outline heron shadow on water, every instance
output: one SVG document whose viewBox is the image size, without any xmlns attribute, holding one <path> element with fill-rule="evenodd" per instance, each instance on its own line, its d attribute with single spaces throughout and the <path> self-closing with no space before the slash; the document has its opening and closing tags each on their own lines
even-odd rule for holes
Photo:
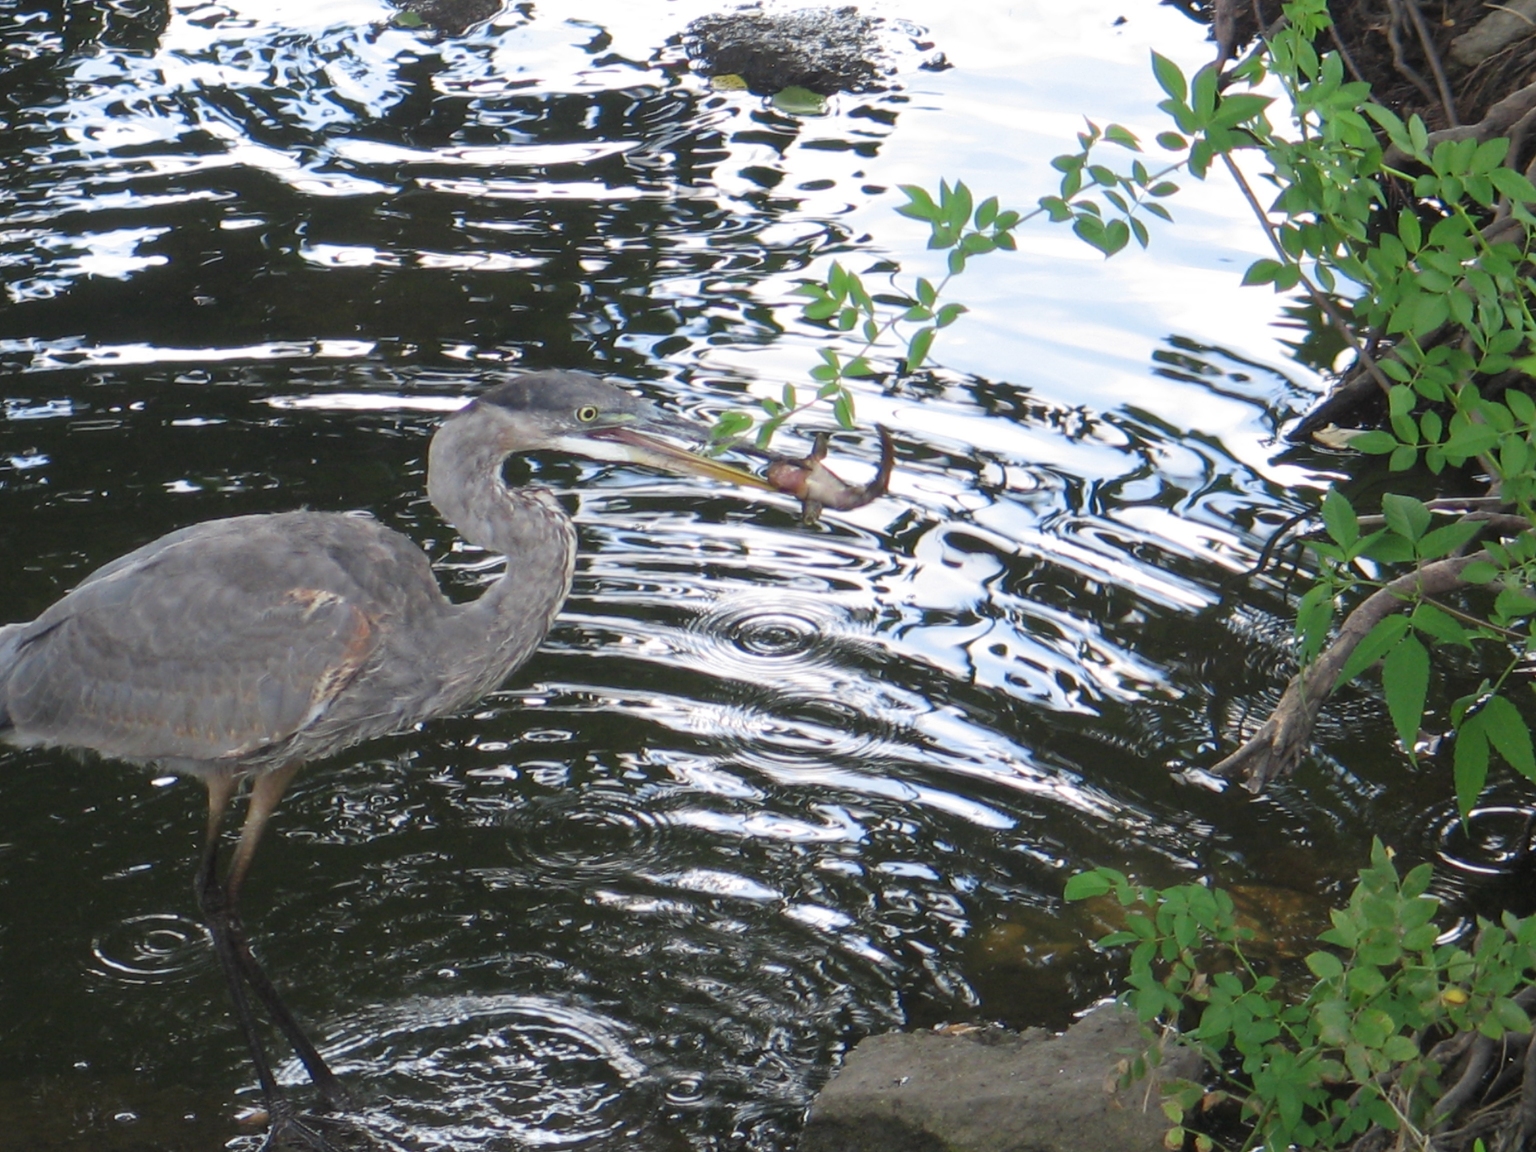
<svg viewBox="0 0 1536 1152">
<path fill-rule="evenodd" d="M 468 541 L 506 558 L 505 572 L 476 600 L 456 605 L 443 596 L 426 555 L 410 539 L 373 521 L 345 514 L 304 511 L 213 520 L 171 533 L 98 569 L 33 621 L 0 627 L 0 737 L 17 746 L 66 746 L 197 777 L 209 791 L 206 835 L 194 890 L 253 1061 L 270 1120 L 265 1148 L 294 1145 L 327 1152 L 335 1126 L 284 1099 L 265 1053 L 253 998 L 291 1045 L 326 1107 L 344 1113 L 354 1102 L 288 1009 L 253 954 L 239 913 L 240 893 L 263 829 L 300 765 L 463 707 L 498 686 L 534 652 L 572 588 L 576 528 L 549 490 L 506 486 L 501 469 L 511 453 L 549 449 L 771 490 L 774 486 L 752 474 L 657 437 L 699 442 L 708 430 L 591 376 L 569 371 L 523 375 L 493 387 L 442 422 L 429 444 L 427 490 L 434 507 Z M 245 818 L 227 868 L 219 869 L 221 825 L 237 789 L 249 785 Z"/>
</svg>

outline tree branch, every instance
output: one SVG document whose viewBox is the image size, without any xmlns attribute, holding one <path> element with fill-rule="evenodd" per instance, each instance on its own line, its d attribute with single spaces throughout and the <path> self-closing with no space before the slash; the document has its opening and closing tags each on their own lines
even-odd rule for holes
<svg viewBox="0 0 1536 1152">
<path fill-rule="evenodd" d="M 1243 777 L 1244 786 L 1257 794 L 1272 780 L 1294 770 L 1308 744 L 1323 703 L 1336 686 L 1338 675 L 1357 646 L 1379 621 L 1404 608 L 1415 595 L 1436 596 L 1462 586 L 1461 572 L 1473 561 L 1490 559 L 1487 553 L 1481 551 L 1472 555 L 1437 561 L 1394 580 L 1367 598 L 1346 617 L 1335 640 L 1314 662 L 1293 677 L 1269 718 L 1240 748 L 1212 768 L 1217 775 Z"/>
</svg>

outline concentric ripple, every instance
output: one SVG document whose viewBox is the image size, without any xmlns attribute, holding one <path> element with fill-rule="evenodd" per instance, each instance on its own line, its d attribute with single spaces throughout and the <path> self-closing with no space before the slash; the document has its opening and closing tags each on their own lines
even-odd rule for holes
<svg viewBox="0 0 1536 1152">
<path fill-rule="evenodd" d="M 380 1088 L 366 1116 L 367 1125 L 415 1147 L 466 1149 L 524 1147 L 608 1146 L 624 1124 L 618 1106 L 629 1087 L 646 1073 L 619 1025 L 589 1010 L 532 997 L 510 996 L 466 996 L 424 999 L 380 1008 L 353 1021 L 347 1033 L 328 1046 L 325 1055 L 342 1075 Z M 303 1071 L 295 1064 L 284 1069 L 284 1079 L 302 1081 Z"/>
<path fill-rule="evenodd" d="M 654 800 L 614 787 L 595 787 L 580 791 L 559 792 L 521 808 L 510 820 L 509 844 L 520 865 L 518 882 L 588 883 L 666 866 L 666 834 L 670 824 L 665 814 L 654 807 Z"/>
<path fill-rule="evenodd" d="M 1437 853 L 1442 862 L 1461 873 L 1477 875 L 1504 875 L 1528 856 L 1531 846 L 1529 842 L 1536 819 L 1536 811 L 1516 806 L 1489 806 L 1472 809 L 1464 821 L 1452 813 L 1441 824 L 1436 837 Z"/>
<path fill-rule="evenodd" d="M 761 596 L 722 599 L 688 623 L 685 642 L 694 646 L 693 655 L 716 674 L 749 680 L 774 679 L 802 679 L 808 672 L 835 667 L 838 642 L 848 620 L 835 601 L 779 592 L 768 607 Z"/>
<path fill-rule="evenodd" d="M 172 983 L 186 979 L 203 958 L 211 941 L 206 928 L 195 920 L 172 914 L 149 914 L 128 918 L 92 941 L 90 972 L 119 983 L 139 985 Z"/>
<path fill-rule="evenodd" d="M 842 697 L 816 694 L 784 693 L 758 707 L 724 709 L 718 717 L 719 733 L 737 756 L 753 765 L 857 764 L 877 760 L 891 737 L 891 722 L 860 709 L 856 703 Z"/>
</svg>

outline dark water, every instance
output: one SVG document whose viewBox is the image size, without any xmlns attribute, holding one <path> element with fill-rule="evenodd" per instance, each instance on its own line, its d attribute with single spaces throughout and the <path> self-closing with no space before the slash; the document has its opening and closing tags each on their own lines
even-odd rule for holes
<svg viewBox="0 0 1536 1152">
<path fill-rule="evenodd" d="M 1377 833 L 1414 858 L 1495 858 L 1517 817 L 1495 810 L 1478 844 L 1456 839 L 1444 772 L 1406 768 L 1370 693 L 1337 701 L 1304 772 L 1260 801 L 1182 781 L 1271 705 L 1289 669 L 1286 574 L 1244 577 L 1270 532 L 1328 483 L 1338 462 L 1277 444 L 1277 421 L 1307 405 L 1315 380 L 1285 358 L 1273 299 L 1234 287 L 1258 243 L 1229 188 L 1198 189 L 1153 252 L 1108 264 L 1041 226 L 1016 255 L 978 263 L 956 288 L 974 312 L 941 339 L 933 373 L 860 392 L 861 418 L 894 428 L 902 460 L 890 497 L 806 529 L 790 503 L 550 456 L 514 463 L 511 474 L 567 492 L 584 549 L 571 602 L 538 656 L 481 707 L 302 772 L 259 858 L 246 905 L 260 952 L 381 1134 L 414 1148 L 790 1149 L 812 1093 L 866 1033 L 971 1018 L 1056 1026 L 1112 988 L 1112 975 L 1082 944 L 1101 928 L 1057 897 L 1072 870 L 1107 862 L 1159 883 L 1208 874 L 1234 886 L 1279 936 L 1344 888 Z M 706 4 L 513 5 L 461 38 L 391 27 L 382 3 L 78 3 L 0 7 L 0 206 L 0 620 L 28 619 L 95 566 L 170 529 L 210 517 L 290 508 L 367 509 L 423 544 L 458 595 L 493 577 L 423 501 L 423 451 L 435 419 L 511 367 L 585 367 L 703 417 L 802 378 L 823 335 L 792 318 L 793 278 L 889 255 L 926 272 L 921 231 L 891 214 L 897 182 L 953 177 L 1028 207 L 1086 111 L 1155 130 L 1145 47 L 1200 62 L 1199 31 L 1164 9 L 1092 5 L 979 5 L 953 17 L 886 7 L 889 90 L 835 99 L 830 116 L 800 120 L 691 76 L 672 36 Z M 198 786 L 52 752 L 0 752 L 0 1149 L 201 1149 L 256 1146 L 233 1115 L 257 1096 L 189 890 L 203 801 Z M 838 443 L 847 476 L 868 475 L 876 446 L 867 435 Z M 941 48 L 954 68 L 920 69 Z"/>
</svg>

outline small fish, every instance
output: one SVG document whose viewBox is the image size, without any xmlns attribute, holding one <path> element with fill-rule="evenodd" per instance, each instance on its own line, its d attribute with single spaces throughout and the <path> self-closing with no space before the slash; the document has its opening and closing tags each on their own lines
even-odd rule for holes
<svg viewBox="0 0 1536 1152">
<path fill-rule="evenodd" d="M 802 504 L 802 523 L 815 524 L 823 508 L 846 511 L 867 505 L 887 492 L 895 461 L 894 442 L 885 427 L 877 426 L 881 444 L 881 459 L 877 475 L 866 485 L 853 485 L 844 481 L 823 464 L 830 437 L 825 433 L 816 433 L 813 452 L 808 457 L 796 459 L 780 457 L 772 459 L 765 472 L 765 479 L 780 491 L 798 498 Z"/>
</svg>

